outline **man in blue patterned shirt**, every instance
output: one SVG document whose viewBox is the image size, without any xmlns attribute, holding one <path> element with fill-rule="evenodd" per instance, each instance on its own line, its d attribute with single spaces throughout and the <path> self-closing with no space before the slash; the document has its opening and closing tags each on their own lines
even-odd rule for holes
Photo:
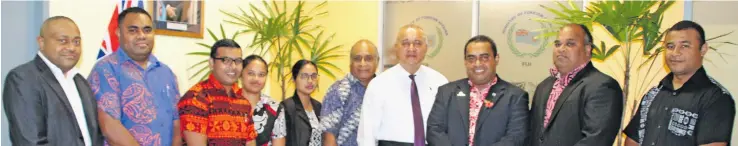
<svg viewBox="0 0 738 146">
<path fill-rule="evenodd" d="M 177 146 L 182 143 L 179 125 L 179 116 L 175 106 L 179 98 L 179 93 L 175 75 L 169 67 L 151 54 L 154 44 L 154 34 L 151 16 L 143 9 L 136 7 L 125 9 L 118 17 L 118 32 L 121 49 L 100 59 L 95 65 L 88 78 L 93 92 L 97 100 L 99 121 L 106 143 L 110 145 Z"/>
<path fill-rule="evenodd" d="M 350 68 L 351 72 L 344 78 L 334 83 L 328 90 L 324 99 L 321 114 L 321 123 L 326 132 L 323 135 L 323 146 L 357 146 L 357 132 L 360 118 L 359 117 L 364 94 L 366 87 L 375 74 L 378 64 L 378 52 L 376 46 L 368 40 L 363 39 L 355 43 L 352 47 L 350 54 Z"/>
</svg>

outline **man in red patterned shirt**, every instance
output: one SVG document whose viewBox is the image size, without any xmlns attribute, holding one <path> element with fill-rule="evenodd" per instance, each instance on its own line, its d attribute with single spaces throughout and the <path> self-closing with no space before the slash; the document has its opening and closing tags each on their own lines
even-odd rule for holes
<svg viewBox="0 0 738 146">
<path fill-rule="evenodd" d="M 533 99 L 531 111 L 531 122 L 530 126 L 532 130 L 530 142 L 532 146 L 569 146 L 573 145 L 602 146 L 612 145 L 619 130 L 623 105 L 623 96 L 622 91 L 617 81 L 596 69 L 590 61 L 592 49 L 592 37 L 586 26 L 577 24 L 567 24 L 560 29 L 557 40 L 554 41 L 553 58 L 554 66 L 550 70 L 551 76 L 548 77 L 537 86 Z"/>
<path fill-rule="evenodd" d="M 464 52 L 466 71 L 468 78 L 458 80 L 439 87 L 436 99 L 428 119 L 428 125 L 427 140 L 429 145 L 436 146 L 466 145 L 471 146 L 494 146 L 498 145 L 505 146 L 516 146 L 523 145 L 528 135 L 528 93 L 521 89 L 499 78 L 496 73 L 496 67 L 500 58 L 495 44 L 488 36 L 480 35 L 472 38 L 466 43 Z"/>
<path fill-rule="evenodd" d="M 239 89 L 236 83 L 241 73 L 242 67 L 242 52 L 240 47 L 234 40 L 226 39 L 217 41 L 211 48 L 211 58 L 209 62 L 212 72 L 208 79 L 195 85 L 183 95 L 178 104 L 181 125 L 185 142 L 191 146 L 209 145 L 226 146 L 234 145 L 241 146 L 246 145 L 251 146 L 255 146 L 256 131 L 251 116 L 251 106 L 249 101 L 240 94 L 235 94 Z"/>
</svg>

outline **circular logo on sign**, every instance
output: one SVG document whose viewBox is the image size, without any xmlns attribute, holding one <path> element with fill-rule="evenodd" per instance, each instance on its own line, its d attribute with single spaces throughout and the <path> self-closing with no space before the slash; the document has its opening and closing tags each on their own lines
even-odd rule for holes
<svg viewBox="0 0 738 146">
<path fill-rule="evenodd" d="M 540 18 L 545 18 L 542 13 L 537 12 L 533 11 L 522 11 L 511 17 L 505 26 L 503 32 L 507 37 L 507 44 L 512 53 L 516 56 L 521 58 L 526 57 L 537 57 L 543 53 L 548 44 L 549 40 L 550 39 L 546 37 L 542 38 L 537 37 L 542 33 L 546 33 L 542 30 L 546 30 L 547 28 L 551 28 L 551 25 L 546 23 L 534 21 L 533 19 Z"/>
<path fill-rule="evenodd" d="M 410 23 L 418 25 L 425 30 L 428 42 L 427 46 L 429 50 L 426 56 L 430 58 L 433 58 L 439 54 L 443 46 L 445 37 L 448 36 L 448 31 L 445 26 L 438 18 L 431 16 L 420 16 Z"/>
</svg>

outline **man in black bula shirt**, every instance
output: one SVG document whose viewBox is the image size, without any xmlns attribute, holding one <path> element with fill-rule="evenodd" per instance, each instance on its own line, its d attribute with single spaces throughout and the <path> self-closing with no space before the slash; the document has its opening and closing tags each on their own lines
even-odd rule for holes
<svg viewBox="0 0 738 146">
<path fill-rule="evenodd" d="M 704 29 L 698 24 L 691 21 L 681 21 L 670 28 L 664 38 L 665 55 L 665 62 L 671 71 L 666 77 L 662 79 L 658 86 L 651 88 L 642 99 L 638 110 L 624 131 L 627 136 L 626 146 L 648 145 L 671 146 L 694 146 L 698 145 L 721 146 L 729 145 L 735 113 L 735 104 L 730 94 L 717 82 L 707 75 L 705 70 L 702 66 L 702 60 L 709 48 L 705 42 Z"/>
</svg>

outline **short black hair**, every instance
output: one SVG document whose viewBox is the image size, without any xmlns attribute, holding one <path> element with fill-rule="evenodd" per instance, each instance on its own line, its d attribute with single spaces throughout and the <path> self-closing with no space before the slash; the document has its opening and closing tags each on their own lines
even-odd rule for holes
<svg viewBox="0 0 738 146">
<path fill-rule="evenodd" d="M 483 35 L 477 35 L 468 40 L 463 49 L 464 50 L 464 54 L 466 57 L 467 53 L 467 48 L 470 43 L 475 42 L 485 42 L 490 44 L 491 45 L 491 49 L 493 53 L 492 55 L 495 56 L 499 55 L 498 54 L 496 44 L 492 39 L 487 36 Z"/>
<path fill-rule="evenodd" d="M 139 7 L 131 7 L 126 9 L 118 15 L 118 17 L 117 22 L 119 26 L 128 14 L 133 14 L 137 13 L 144 14 L 151 20 L 152 18 L 150 14 L 144 9 Z"/>
<path fill-rule="evenodd" d="M 257 55 L 253 54 L 248 56 L 244 59 L 243 60 L 242 67 L 245 69 L 247 65 L 248 65 L 255 60 L 261 61 L 263 63 L 268 66 L 267 62 L 261 57 Z M 268 67 L 266 67 L 266 71 L 268 74 Z"/>
<path fill-rule="evenodd" d="M 667 30 L 667 34 L 672 31 L 677 31 L 681 30 L 694 29 L 698 32 L 700 40 L 700 47 L 706 43 L 705 34 L 703 27 L 697 23 L 689 20 L 683 20 L 675 24 Z"/>
<path fill-rule="evenodd" d="M 589 43 L 591 47 L 592 45 L 593 47 L 594 42 L 593 44 L 593 39 L 591 34 L 589 30 L 586 25 L 580 24 L 576 24 L 584 31 L 585 35 L 585 42 Z"/>
<path fill-rule="evenodd" d="M 239 44 L 233 40 L 231 39 L 222 39 L 220 40 L 219 40 L 212 45 L 210 55 L 211 58 L 216 58 L 216 56 L 218 48 L 225 47 L 241 48 Z"/>
</svg>

